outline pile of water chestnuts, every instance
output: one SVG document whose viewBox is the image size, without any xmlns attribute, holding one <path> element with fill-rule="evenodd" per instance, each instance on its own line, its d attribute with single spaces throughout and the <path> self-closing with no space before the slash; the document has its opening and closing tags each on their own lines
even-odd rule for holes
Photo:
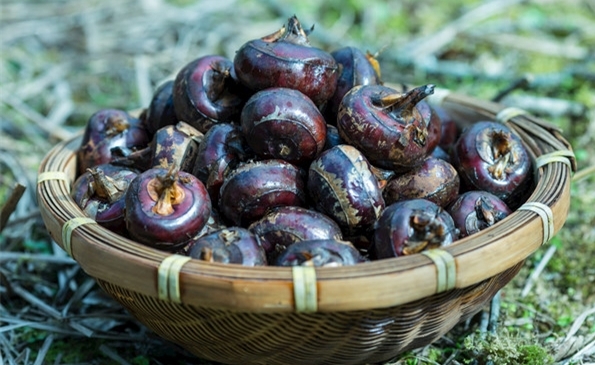
<svg viewBox="0 0 595 365">
<path fill-rule="evenodd" d="M 85 213 L 107 229 L 145 245 L 205 261 L 246 265 L 310 266 L 340 266 L 418 253 L 424 250 L 442 247 L 498 223 L 516 209 L 532 187 L 531 160 L 521 140 L 506 125 L 492 121 L 477 122 L 462 130 L 445 110 L 424 100 L 434 92 L 434 85 L 393 88 L 382 83 L 379 64 L 373 55 L 350 46 L 328 52 L 311 45 L 308 36 L 312 29 L 304 29 L 294 15 L 280 30 L 242 45 L 231 59 L 218 55 L 204 55 L 183 66 L 175 78 L 158 86 L 148 107 L 136 118 L 122 110 L 102 109 L 89 118 L 77 156 L 77 176 L 71 195 Z"/>
</svg>

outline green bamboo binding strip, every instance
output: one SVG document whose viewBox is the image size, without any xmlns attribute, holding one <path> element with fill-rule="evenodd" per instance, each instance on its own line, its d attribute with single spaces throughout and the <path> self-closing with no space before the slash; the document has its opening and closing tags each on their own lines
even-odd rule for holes
<svg viewBox="0 0 595 365">
<path fill-rule="evenodd" d="M 511 119 L 518 116 L 525 115 L 529 115 L 527 114 L 529 113 L 522 109 L 514 107 L 510 107 L 503 109 L 495 115 L 495 120 L 500 123 L 505 123 L 509 121 Z"/>
<path fill-rule="evenodd" d="M 447 251 L 440 249 L 429 249 L 431 250 L 422 251 L 421 253 L 431 259 L 435 265 L 437 272 L 437 278 L 436 293 L 440 293 L 455 288 L 456 282 L 456 263 L 454 257 Z"/>
<path fill-rule="evenodd" d="M 172 301 L 177 303 L 181 303 L 179 276 L 181 269 L 187 262 L 191 260 L 192 257 L 174 254 L 167 257 L 162 261 L 158 268 L 158 293 L 159 299 Z"/>
<path fill-rule="evenodd" d="M 575 157 L 573 152 L 569 150 L 560 150 L 549 153 L 540 156 L 535 159 L 535 163 L 536 169 L 538 169 L 543 166 L 550 163 L 555 162 L 560 162 L 566 164 L 569 168 L 571 172 L 573 169 L 572 164 L 570 158 L 574 159 Z"/>
<path fill-rule="evenodd" d="M 71 219 L 64 224 L 62 228 L 62 242 L 63 248 L 70 257 L 73 257 L 71 240 L 73 231 L 77 228 L 83 225 L 88 224 L 97 224 L 96 221 L 88 217 L 81 216 L 77 217 Z"/>
<path fill-rule="evenodd" d="M 316 272 L 314 267 L 310 266 L 294 266 L 292 269 L 293 278 L 294 298 L 296 312 L 301 313 L 309 313 L 317 311 L 317 291 Z"/>
<path fill-rule="evenodd" d="M 545 204 L 538 202 L 527 202 L 517 209 L 520 210 L 526 210 L 531 211 L 537 214 L 541 217 L 543 229 L 543 238 L 542 245 L 549 241 L 553 237 L 555 229 L 554 226 L 554 220 L 553 213 L 550 207 Z"/>
<path fill-rule="evenodd" d="M 68 191 L 70 191 L 70 180 L 68 176 L 65 172 L 59 171 L 46 171 L 48 172 L 43 172 L 39 174 L 37 180 L 37 184 L 39 184 L 46 181 L 59 180 L 65 181 Z"/>
</svg>

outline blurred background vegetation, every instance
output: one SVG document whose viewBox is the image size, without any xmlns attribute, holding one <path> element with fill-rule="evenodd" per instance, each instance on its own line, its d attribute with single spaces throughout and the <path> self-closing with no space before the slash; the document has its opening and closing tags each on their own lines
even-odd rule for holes
<svg viewBox="0 0 595 365">
<path fill-rule="evenodd" d="M 103 295 L 76 265 L 64 258 L 62 263 L 35 262 L 19 259 L 20 255 L 39 254 L 59 256 L 40 219 L 34 195 L 38 163 L 53 145 L 78 133 L 91 114 L 102 108 L 137 109 L 147 107 L 154 89 L 192 59 L 211 53 L 231 57 L 244 42 L 277 31 L 290 15 L 297 15 L 305 27 L 316 25 L 310 38 L 313 45 L 330 51 L 349 44 L 378 55 L 384 82 L 429 83 L 485 99 L 498 99 L 502 104 L 521 107 L 561 127 L 574 149 L 581 172 L 595 166 L 595 1 L 591 0 L 498 0 L 488 1 L 466 0 L 440 1 L 302 0 L 298 2 L 282 0 L 245 1 L 139 0 L 1 0 L 0 5 L 0 203 L 5 203 L 17 182 L 27 188 L 0 239 L 3 257 L 0 261 L 0 354 L 6 363 L 44 363 L 131 364 L 206 364 L 151 335 Z M 549 245 L 532 255 L 519 275 L 503 291 L 500 325 L 495 335 L 479 335 L 476 322 L 461 324 L 437 343 L 403 355 L 391 364 L 502 364 L 587 363 L 595 361 L 595 209 L 595 179 L 592 174 L 573 182 L 571 208 L 566 225 Z M 49 305 L 62 310 L 75 293 L 84 293 L 71 311 L 97 319 L 85 324 L 96 331 L 90 337 L 65 326 L 39 308 L 39 303 L 23 294 L 23 290 Z M 532 272 L 535 278 L 527 295 L 521 295 Z M 109 315 L 91 315 L 100 311 Z"/>
</svg>

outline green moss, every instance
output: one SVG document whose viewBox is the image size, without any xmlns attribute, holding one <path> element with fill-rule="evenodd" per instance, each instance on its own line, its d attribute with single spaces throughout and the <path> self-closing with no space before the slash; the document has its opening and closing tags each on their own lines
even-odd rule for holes
<svg viewBox="0 0 595 365">
<path fill-rule="evenodd" d="M 553 363 L 553 358 L 550 356 L 545 348 L 538 344 L 530 343 L 523 338 L 514 336 L 504 333 L 497 336 L 493 335 L 488 335 L 484 337 L 479 333 L 475 333 L 465 338 L 462 349 L 463 353 L 463 361 L 468 364 L 476 361 L 481 364 L 490 363 L 504 365 L 545 365 Z"/>
<path fill-rule="evenodd" d="M 135 365 L 148 365 L 150 364 L 150 360 L 145 356 L 138 356 L 134 358 L 133 358 L 131 362 Z"/>
</svg>

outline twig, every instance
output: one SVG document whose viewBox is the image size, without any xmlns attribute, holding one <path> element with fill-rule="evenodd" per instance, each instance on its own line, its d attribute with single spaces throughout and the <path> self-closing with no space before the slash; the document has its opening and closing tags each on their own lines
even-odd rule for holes
<svg viewBox="0 0 595 365">
<path fill-rule="evenodd" d="M 449 365 L 454 362 L 457 356 L 459 355 L 460 351 L 459 349 L 455 349 L 451 355 L 446 360 L 443 365 Z"/>
<path fill-rule="evenodd" d="M 42 346 L 39 351 L 35 361 L 33 365 L 42 365 L 44 362 L 46 356 L 53 342 L 54 337 L 51 333 L 44 341 Z"/>
<path fill-rule="evenodd" d="M 54 301 L 57 303 L 61 303 L 67 295 L 69 290 L 75 291 L 77 288 L 77 282 L 73 279 L 80 269 L 80 266 L 77 265 L 70 267 L 66 270 L 62 270 L 58 272 L 58 282 L 59 288 L 54 297 Z"/>
<path fill-rule="evenodd" d="M 563 361 L 563 365 L 573 363 L 578 360 L 585 354 L 589 351 L 591 351 L 594 347 L 595 349 L 595 337 L 593 340 L 588 343 L 580 350 L 574 355 L 569 359 L 564 362 Z"/>
<path fill-rule="evenodd" d="M 1 332 L 0 334 L 0 362 L 1 364 L 10 363 L 10 358 L 11 360 L 15 351 L 14 346 Z M 3 353 L 6 357 L 7 358 L 3 358 Z"/>
<path fill-rule="evenodd" d="M 52 307 L 36 297 L 32 294 L 24 289 L 17 283 L 12 283 L 11 288 L 13 292 L 18 295 L 26 301 L 32 305 L 40 309 L 45 313 L 57 320 L 63 320 L 64 318 L 61 313 Z M 93 331 L 82 325 L 76 322 L 72 321 L 68 321 L 68 325 L 74 329 L 78 331 L 87 337 L 90 337 L 93 333 Z"/>
<path fill-rule="evenodd" d="M 102 344 L 99 348 L 102 353 L 114 361 L 122 365 L 130 365 L 130 363 L 128 362 L 120 356 L 113 350 L 106 346 L 106 345 Z"/>
<path fill-rule="evenodd" d="M 10 92 L 14 92 L 19 99 L 26 100 L 43 92 L 47 92 L 49 86 L 62 79 L 63 79 L 67 72 L 69 65 L 65 62 L 60 64 L 49 67 L 39 76 L 32 80 L 23 82 L 22 81 L 16 82 L 6 85 L 6 90 L 10 90 Z"/>
<path fill-rule="evenodd" d="M 79 332 L 84 335 L 84 336 L 89 338 L 93 336 L 94 332 L 94 331 L 79 323 L 73 321 L 69 321 L 68 323 L 70 327 L 71 327 Z"/>
<path fill-rule="evenodd" d="M 429 36 L 422 39 L 415 39 L 401 49 L 405 50 L 399 53 L 405 56 L 411 57 L 411 60 L 418 60 L 423 59 L 437 52 L 451 42 L 462 32 L 491 17 L 507 10 L 508 8 L 523 2 L 523 0 L 498 0 L 486 2 L 461 16 L 445 26 L 439 31 Z"/>
<path fill-rule="evenodd" d="M 490 303 L 489 320 L 488 324 L 488 328 L 487 328 L 490 333 L 495 334 L 497 330 L 498 324 L 498 320 L 500 315 L 500 311 L 501 293 L 499 290 L 492 299 Z"/>
<path fill-rule="evenodd" d="M 14 360 L 19 364 L 24 364 L 28 365 L 29 363 L 29 358 L 31 354 L 31 350 L 28 348 L 24 348 L 26 349 L 22 350 L 18 357 Z"/>
<path fill-rule="evenodd" d="M 0 210 L 0 233 L 4 230 L 10 216 L 15 210 L 17 205 L 24 193 L 27 187 L 17 182 L 6 202 Z"/>
<path fill-rule="evenodd" d="M 23 288 L 17 283 L 13 282 L 11 286 L 13 292 L 18 295 L 27 302 L 34 306 L 38 308 L 51 317 L 55 319 L 61 320 L 62 318 L 61 314 L 55 309 L 38 298 Z"/>
<path fill-rule="evenodd" d="M 578 331 L 587 318 L 591 315 L 595 314 L 595 307 L 594 307 L 585 311 L 575 319 L 565 339 L 566 340 L 575 335 Z"/>
<path fill-rule="evenodd" d="M 6 227 L 9 227 L 17 225 L 22 225 L 22 224 L 27 222 L 32 219 L 39 219 L 41 218 L 41 214 L 39 210 L 37 209 L 33 209 L 24 215 L 13 219 L 6 223 Z"/>
<path fill-rule="evenodd" d="M 539 277 L 557 250 L 557 246 L 552 244 L 548 248 L 542 259 L 537 266 L 532 272 L 525 284 L 521 292 L 521 297 L 523 298 L 527 296 L 531 290 L 535 282 Z"/>
<path fill-rule="evenodd" d="M 78 263 L 69 256 L 60 256 L 45 254 L 36 254 L 20 252 L 3 252 L 0 256 L 0 263 L 8 261 L 27 261 L 33 263 L 63 264 L 67 264 L 71 265 Z"/>
<path fill-rule="evenodd" d="M 96 283 L 94 279 L 89 278 L 81 285 L 77 289 L 73 295 L 63 308 L 62 312 L 62 316 L 65 317 L 73 304 L 81 300 L 93 287 Z"/>
<path fill-rule="evenodd" d="M 68 118 L 74 110 L 74 104 L 71 97 L 71 92 L 69 84 L 65 81 L 61 81 L 56 84 L 54 88 L 55 92 L 54 94 L 58 96 L 58 101 L 49 112 L 46 118 L 48 121 L 49 125 L 53 127 L 57 126 L 61 126 Z"/>
<path fill-rule="evenodd" d="M 577 182 L 594 174 L 595 174 L 595 165 L 591 165 L 578 171 L 574 174 L 572 178 L 572 182 Z"/>
<path fill-rule="evenodd" d="M 13 154 L 0 148 L 0 164 L 4 164 L 8 169 L 14 178 L 16 182 L 26 187 L 25 193 L 21 198 L 20 204 L 16 208 L 17 215 L 21 215 L 26 211 L 26 207 L 29 207 L 34 204 L 35 199 L 34 186 L 29 178 L 28 171 L 24 165 L 23 167 L 22 161 Z"/>
<path fill-rule="evenodd" d="M 40 128 L 51 136 L 63 141 L 72 138 L 73 134 L 59 126 L 52 126 L 47 122 L 47 118 L 36 111 L 22 101 L 8 93 L 4 92 L 1 99 L 6 104 L 18 111 L 34 123 Z"/>
<path fill-rule="evenodd" d="M 569 116 L 583 116 L 586 110 L 585 106 L 579 103 L 561 99 L 546 97 L 541 97 L 529 95 L 510 95 L 502 100 L 503 105 L 519 107 L 531 113 L 543 115 L 548 115 L 552 117 Z"/>
<path fill-rule="evenodd" d="M 508 87 L 499 92 L 496 96 L 491 99 L 495 102 L 500 102 L 502 99 L 513 91 L 519 89 L 524 89 L 528 87 L 531 83 L 534 77 L 531 75 L 525 75 L 518 79 L 513 81 Z"/>
<path fill-rule="evenodd" d="M 503 45 L 509 47 L 513 47 L 525 51 L 537 52 L 547 56 L 563 57 L 574 60 L 582 60 L 587 57 L 589 51 L 585 48 L 577 45 L 557 42 L 541 38 L 531 37 L 526 37 L 513 34 L 493 34 L 488 36 L 481 36 L 482 40 Z"/>
<path fill-rule="evenodd" d="M 490 306 L 489 310 L 482 311 L 481 315 L 481 319 L 479 329 L 482 338 L 486 337 L 488 333 L 495 334 L 497 329 L 498 321 L 500 313 L 500 290 L 494 296 L 490 302 Z"/>
<path fill-rule="evenodd" d="M 486 338 L 488 333 L 489 316 L 489 312 L 485 310 L 482 310 L 480 319 L 479 330 L 481 338 Z"/>
<path fill-rule="evenodd" d="M 24 321 L 24 320 L 7 317 L 2 317 L 3 322 L 18 324 L 20 326 L 14 328 L 23 327 L 28 327 L 39 330 L 72 336 L 80 336 L 82 332 L 63 327 L 54 325 L 50 323 L 44 323 L 32 321 Z M 103 334 L 93 333 L 92 338 L 121 341 L 129 341 L 134 342 L 147 340 L 146 335 L 138 334 L 127 334 L 121 333 L 109 334 Z M 1 327 L 7 331 L 13 327 L 9 328 L 9 326 Z M 57 322 L 61 324 L 64 322 Z"/>
<path fill-rule="evenodd" d="M 153 89 L 151 85 L 149 67 L 149 63 L 147 59 L 144 55 L 139 55 L 134 58 L 135 72 L 136 84 L 138 92 L 139 98 L 139 105 L 142 107 L 147 107 L 151 101 L 153 92 Z"/>
</svg>

